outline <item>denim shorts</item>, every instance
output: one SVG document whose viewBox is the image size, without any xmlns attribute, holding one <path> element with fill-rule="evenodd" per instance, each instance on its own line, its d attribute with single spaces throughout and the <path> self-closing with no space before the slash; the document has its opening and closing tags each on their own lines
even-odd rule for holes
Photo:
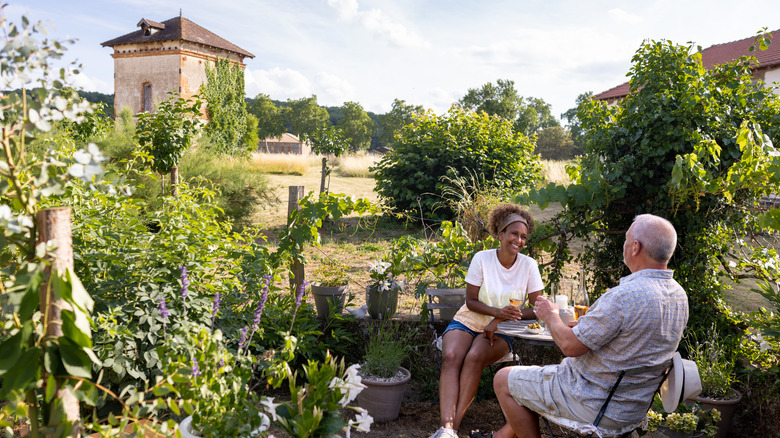
<svg viewBox="0 0 780 438">
<path fill-rule="evenodd" d="M 483 332 L 477 332 L 469 328 L 460 322 L 452 320 L 445 330 L 442 336 L 449 331 L 454 330 L 461 330 L 471 334 L 474 339 Z M 496 336 L 504 340 L 508 343 L 511 353 L 513 353 L 513 341 L 512 337 L 504 334 L 496 333 Z"/>
</svg>

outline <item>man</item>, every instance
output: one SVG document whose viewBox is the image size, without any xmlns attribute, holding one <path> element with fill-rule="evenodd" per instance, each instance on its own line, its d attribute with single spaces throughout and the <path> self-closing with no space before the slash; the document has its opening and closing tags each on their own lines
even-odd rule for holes
<svg viewBox="0 0 780 438">
<path fill-rule="evenodd" d="M 620 370 L 657 365 L 669 360 L 677 349 L 688 319 L 688 304 L 686 292 L 673 278 L 667 266 L 676 246 L 676 232 L 670 221 L 645 213 L 636 217 L 627 232 L 623 250 L 625 263 L 633 274 L 621 279 L 619 285 L 609 290 L 592 305 L 586 314 L 570 325 L 564 324 L 558 314 L 558 308 L 543 297 L 537 298 L 534 309 L 537 317 L 546 323 L 554 340 L 567 357 L 560 364 L 541 367 L 511 367 L 500 370 L 494 380 L 494 388 L 508 423 L 492 436 L 497 438 L 514 437 L 540 437 L 538 413 L 542 413 L 567 426 L 593 423 Z M 643 420 L 656 386 L 651 385 L 615 393 L 599 425 L 603 429 L 620 430 L 632 427 Z M 659 376 L 658 372 L 625 377 L 620 385 L 645 382 Z"/>
</svg>

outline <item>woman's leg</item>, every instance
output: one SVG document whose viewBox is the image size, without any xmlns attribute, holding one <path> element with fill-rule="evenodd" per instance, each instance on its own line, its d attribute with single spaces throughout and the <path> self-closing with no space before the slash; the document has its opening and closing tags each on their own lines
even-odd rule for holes
<svg viewBox="0 0 780 438">
<path fill-rule="evenodd" d="M 473 338 L 471 334 L 461 330 L 451 330 L 444 334 L 442 349 L 442 364 L 439 387 L 441 426 L 445 428 L 455 429 L 454 424 L 455 415 L 459 397 L 459 383 L 462 363 L 467 353 L 471 347 Z"/>
<path fill-rule="evenodd" d="M 509 345 L 505 340 L 496 337 L 492 346 L 489 341 L 483 334 L 480 334 L 472 340 L 471 347 L 465 357 L 460 371 L 459 394 L 454 420 L 454 429 L 458 429 L 462 420 L 466 410 L 473 400 L 476 394 L 478 389 L 482 371 L 484 368 L 500 359 L 509 352 Z"/>
</svg>

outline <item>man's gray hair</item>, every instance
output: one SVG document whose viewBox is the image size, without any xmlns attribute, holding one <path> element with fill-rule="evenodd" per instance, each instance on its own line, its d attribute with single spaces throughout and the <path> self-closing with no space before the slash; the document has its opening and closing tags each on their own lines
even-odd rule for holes
<svg viewBox="0 0 780 438">
<path fill-rule="evenodd" d="M 650 214 L 642 214 L 635 217 L 633 222 L 634 226 L 633 233 L 633 238 L 641 243 L 650 258 L 658 262 L 667 263 L 671 258 L 676 247 L 677 239 L 677 233 L 670 221 L 660 217 Z"/>
</svg>

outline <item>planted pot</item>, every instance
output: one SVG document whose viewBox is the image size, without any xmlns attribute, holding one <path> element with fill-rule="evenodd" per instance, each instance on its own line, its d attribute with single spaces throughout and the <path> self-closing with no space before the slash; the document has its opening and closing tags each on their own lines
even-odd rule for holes
<svg viewBox="0 0 780 438">
<path fill-rule="evenodd" d="M 670 429 L 664 425 L 660 425 L 656 431 L 650 433 L 645 437 L 652 438 L 698 438 L 703 436 L 702 432 L 684 433 L 686 432 L 675 431 Z"/>
<path fill-rule="evenodd" d="M 380 314 L 382 319 L 390 319 L 395 314 L 397 309 L 398 295 L 401 289 L 396 287 L 392 287 L 384 291 L 374 290 L 370 285 L 366 287 L 366 302 L 370 316 L 374 319 L 380 319 Z"/>
<path fill-rule="evenodd" d="M 366 386 L 357 396 L 357 401 L 359 406 L 367 410 L 369 415 L 378 423 L 391 421 L 396 419 L 399 415 L 401 402 L 411 376 L 410 372 L 406 369 L 400 366 L 400 377 L 395 377 L 387 379 L 379 378 L 369 375 L 363 375 L 361 382 Z"/>
<path fill-rule="evenodd" d="M 330 315 L 330 307 L 337 307 L 339 314 L 344 307 L 348 286 L 346 285 L 331 287 L 327 286 L 311 285 L 311 291 L 314 298 L 317 316 L 318 318 L 323 319 Z"/>
<path fill-rule="evenodd" d="M 743 395 L 737 390 L 731 389 L 732 393 L 732 397 L 723 400 L 719 399 L 713 399 L 699 396 L 695 400 L 701 404 L 703 409 L 717 409 L 721 414 L 721 420 L 715 424 L 718 429 L 715 438 L 724 438 L 728 436 L 730 431 L 732 417 Z"/>
</svg>

